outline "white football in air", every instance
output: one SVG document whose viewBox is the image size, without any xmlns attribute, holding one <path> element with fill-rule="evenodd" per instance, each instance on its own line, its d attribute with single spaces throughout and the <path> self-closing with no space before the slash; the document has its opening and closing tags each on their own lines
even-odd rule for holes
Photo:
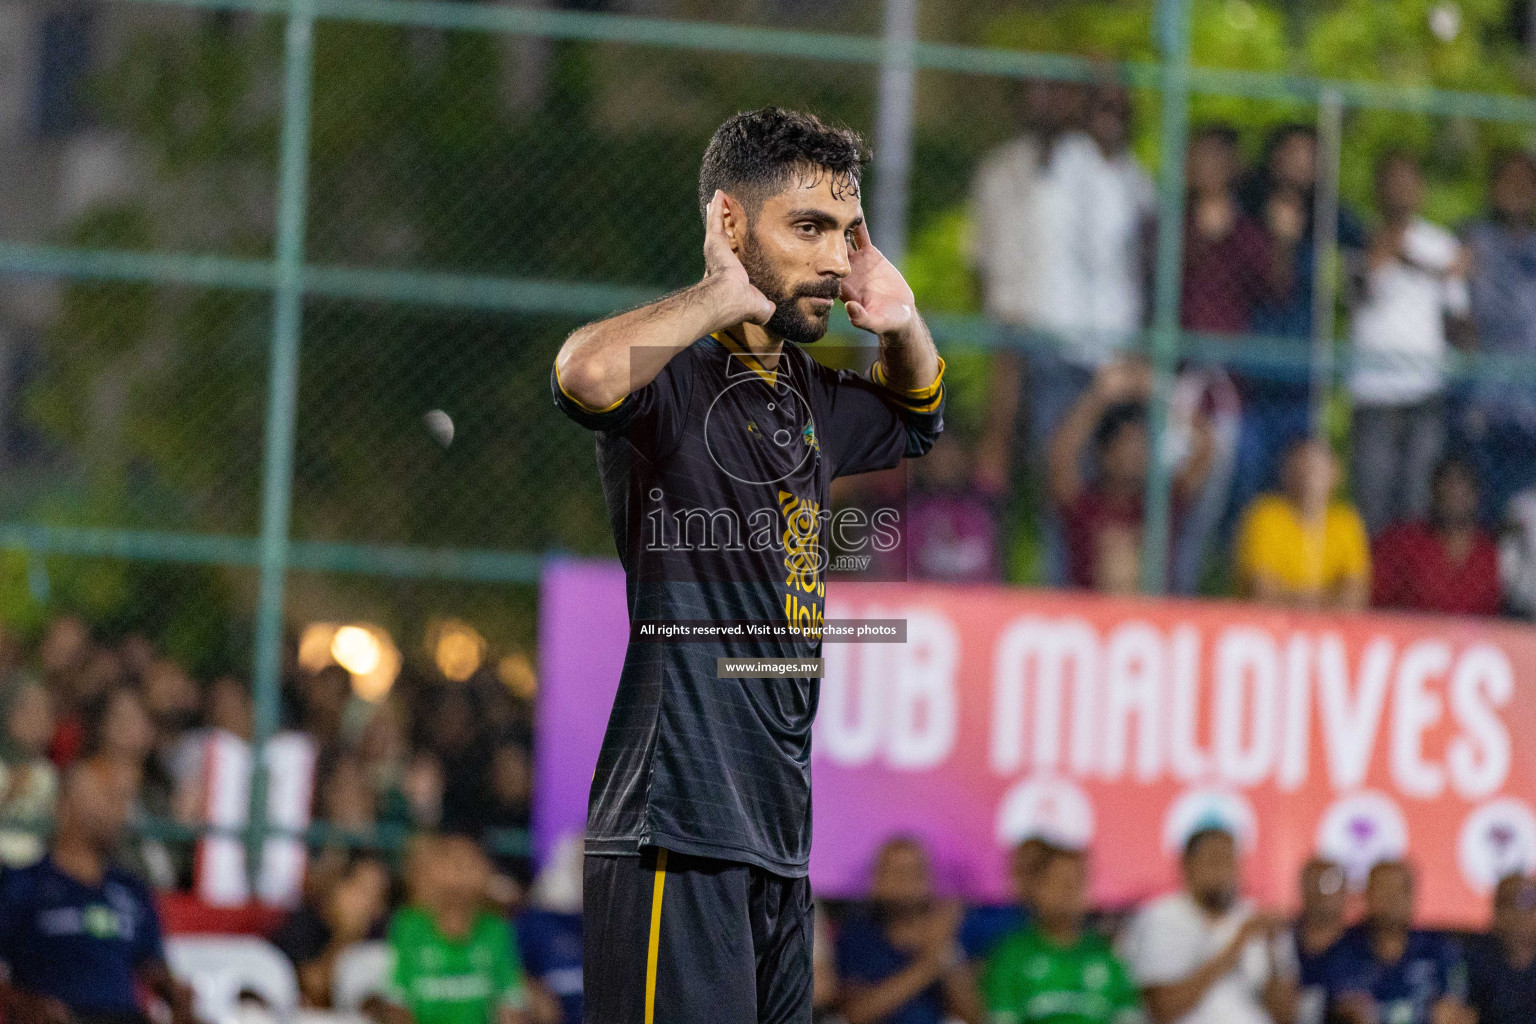
<svg viewBox="0 0 1536 1024">
<path fill-rule="evenodd" d="M 454 424 L 450 416 L 445 412 L 439 409 L 434 409 L 424 414 L 423 419 L 424 425 L 434 438 L 442 447 L 447 448 L 453 441 L 455 430 Z"/>
</svg>

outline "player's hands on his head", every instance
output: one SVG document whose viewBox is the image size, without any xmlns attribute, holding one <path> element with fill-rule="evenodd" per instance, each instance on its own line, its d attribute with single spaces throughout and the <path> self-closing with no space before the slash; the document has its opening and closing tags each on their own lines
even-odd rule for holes
<svg viewBox="0 0 1536 1024">
<path fill-rule="evenodd" d="M 898 270 L 872 245 L 866 224 L 861 222 L 854 230 L 857 248 L 849 253 L 850 273 L 843 281 L 840 295 L 851 323 L 856 327 L 883 336 L 899 336 L 916 321 L 915 299 L 912 291 Z"/>
<path fill-rule="evenodd" d="M 706 270 L 704 283 L 709 286 L 719 307 L 720 318 L 727 326 L 743 322 L 766 323 L 776 309 L 776 305 L 751 283 L 745 268 L 732 248 L 726 225 L 728 205 L 732 219 L 744 228 L 745 220 L 743 213 L 722 191 L 717 189 L 706 211 L 706 230 L 703 251 Z"/>
</svg>

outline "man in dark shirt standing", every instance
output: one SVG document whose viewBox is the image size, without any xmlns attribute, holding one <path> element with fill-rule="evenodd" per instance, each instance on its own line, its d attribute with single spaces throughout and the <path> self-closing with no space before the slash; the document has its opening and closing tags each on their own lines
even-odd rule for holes
<svg viewBox="0 0 1536 1024">
<path fill-rule="evenodd" d="M 1536 1019 L 1536 881 L 1521 875 L 1513 875 L 1503 879 L 1495 891 L 1491 934 L 1473 937 L 1467 948 L 1468 982 L 1468 1004 L 1476 1012 L 1478 1024 L 1528 1024 Z"/>
<path fill-rule="evenodd" d="M 722 679 L 719 659 L 818 658 L 825 605 L 825 520 L 832 478 L 886 468 L 929 450 L 942 428 L 942 363 L 902 275 L 870 244 L 858 193 L 864 146 L 855 134 L 802 113 L 769 108 L 729 118 L 712 137 L 699 174 L 706 274 L 702 282 L 639 309 L 578 329 L 562 346 L 551 376 L 555 402 L 574 421 L 596 431 L 600 474 L 626 582 L 632 637 L 593 780 L 586 838 L 585 1012 L 593 1024 L 733 1024 L 810 1020 L 812 907 L 806 878 L 810 836 L 810 733 L 819 684 L 803 669 L 776 676 Z M 878 335 L 881 351 L 869 378 L 823 368 L 800 348 L 823 337 L 837 298 L 855 326 Z M 659 628 L 682 620 L 803 629 L 792 637 L 753 634 L 668 637 Z"/>
<path fill-rule="evenodd" d="M 137 989 L 142 986 L 167 1003 L 173 1024 L 197 1024 L 191 1012 L 191 990 L 173 978 L 166 964 L 158 916 L 151 895 L 141 881 L 110 863 L 127 823 L 132 793 L 120 777 L 89 767 L 79 767 L 68 777 L 58 806 L 55 835 L 48 854 L 34 866 L 0 874 L 0 958 L 9 970 L 8 981 L 0 985 L 0 1003 L 8 1024 L 149 1024 L 140 1002 Z"/>
</svg>

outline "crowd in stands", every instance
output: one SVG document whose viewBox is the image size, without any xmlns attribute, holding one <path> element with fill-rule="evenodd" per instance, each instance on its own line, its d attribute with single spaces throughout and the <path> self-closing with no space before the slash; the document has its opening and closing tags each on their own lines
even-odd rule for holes
<svg viewBox="0 0 1536 1024">
<path fill-rule="evenodd" d="M 1503 1024 L 1536 1019 L 1536 879 L 1513 874 L 1496 887 L 1487 934 L 1459 935 L 1422 928 L 1415 916 L 1415 872 L 1410 861 L 1385 860 L 1372 867 L 1357 896 L 1339 865 L 1315 858 L 1300 870 L 1297 915 L 1288 919 L 1262 909 L 1243 894 L 1240 843 L 1219 824 L 1190 834 L 1181 853 L 1181 888 L 1120 915 L 1089 913 L 1090 852 L 1028 838 L 1012 852 L 1013 906 L 965 909 L 937 895 L 924 846 L 914 837 L 894 837 L 878 853 L 868 902 L 842 908 L 840 922 L 826 927 L 816 1001 L 824 1015 L 853 1024 L 900 1024 L 1069 1022 L 1091 1024 Z"/>
<path fill-rule="evenodd" d="M 1491 164 L 1485 214 L 1455 229 L 1425 219 L 1425 179 L 1415 154 L 1393 150 L 1376 160 L 1373 209 L 1358 212 L 1344 201 L 1327 233 L 1339 252 L 1339 371 L 1314 379 L 1318 146 L 1311 126 L 1290 124 L 1273 131 L 1255 165 L 1244 167 L 1239 134 L 1219 124 L 1196 129 L 1189 143 L 1180 312 L 1186 339 L 1161 439 L 1147 429 L 1153 382 L 1145 340 L 1150 325 L 1156 204 L 1153 182 L 1129 149 L 1131 108 L 1121 88 L 1033 82 L 1022 91 L 1018 134 L 983 160 L 973 185 L 973 255 L 988 317 L 999 326 L 982 423 L 952 423 L 930 459 L 914 468 L 909 563 L 915 577 L 961 582 L 1017 578 L 1009 548 L 1018 534 L 1041 536 L 1039 581 L 1112 593 L 1133 591 L 1141 577 L 1146 482 L 1156 459 L 1171 476 L 1167 587 L 1176 593 L 1218 592 L 1315 609 L 1381 608 L 1484 615 L 1536 613 L 1536 387 L 1521 357 L 1536 365 L 1536 159 L 1506 151 Z M 1451 373 L 1453 351 L 1490 357 L 1469 375 Z"/>
<path fill-rule="evenodd" d="M 268 937 L 292 960 L 304 1006 L 330 1007 L 334 964 L 346 947 L 367 939 L 388 941 L 398 952 L 392 984 L 373 1008 L 381 1024 L 460 1024 L 580 1021 L 580 849 L 561 849 L 535 881 L 523 831 L 529 823 L 531 703 L 488 670 L 454 683 L 431 670 L 409 663 L 385 699 L 367 702 L 353 692 L 350 675 L 336 664 L 311 672 L 291 662 L 285 672 L 281 721 L 314 740 L 313 819 L 326 827 L 311 840 L 301 893 Z M 184 997 L 159 971 L 165 960 L 154 891 L 189 891 L 198 868 L 195 843 L 167 835 L 163 825 L 196 827 L 208 820 L 205 759 L 215 737 L 251 739 L 255 713 L 247 684 L 229 675 L 201 683 L 142 636 L 97 637 L 78 617 L 51 620 L 33 644 L 0 632 L 0 961 L 9 969 L 10 986 L 0 988 L 0 1016 L 24 1024 L 128 1024 L 139 1020 L 139 995 L 144 983 L 168 1000 Z M 483 995 L 475 1005 L 506 1008 L 499 1018 L 463 1008 L 464 985 Z M 192 1024 L 187 1005 L 171 1001 L 174 1024 Z M 483 964 L 493 972 L 483 981 L 463 981 Z"/>
</svg>

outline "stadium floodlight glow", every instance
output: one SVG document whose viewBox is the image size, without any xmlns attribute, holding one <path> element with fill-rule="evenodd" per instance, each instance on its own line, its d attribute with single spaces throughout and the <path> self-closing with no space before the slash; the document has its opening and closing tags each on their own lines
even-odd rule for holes
<svg viewBox="0 0 1536 1024">
<path fill-rule="evenodd" d="M 378 657 L 372 670 L 366 673 L 352 673 L 351 690 L 359 698 L 370 703 L 377 703 L 389 694 L 402 668 L 403 660 L 400 652 L 387 633 L 381 630 L 370 630 L 370 634 L 377 643 Z"/>
<path fill-rule="evenodd" d="M 301 668 L 312 674 L 318 673 L 330 665 L 336 663 L 332 650 L 338 627 L 336 623 L 328 622 L 316 622 L 306 626 L 301 634 L 298 646 L 297 661 Z"/>
<path fill-rule="evenodd" d="M 382 644 L 374 632 L 365 626 L 355 625 L 345 625 L 336 630 L 330 648 L 330 652 L 335 661 L 354 676 L 365 676 L 378 668 L 382 655 Z"/>
<path fill-rule="evenodd" d="M 485 659 L 488 645 L 484 637 L 469 624 L 449 618 L 438 627 L 433 652 L 434 662 L 445 678 L 453 682 L 465 682 L 481 667 Z"/>
<path fill-rule="evenodd" d="M 496 670 L 499 680 L 514 694 L 523 699 L 532 699 L 537 691 L 537 676 L 531 660 L 525 652 L 514 652 L 506 655 L 499 659 Z"/>
</svg>

